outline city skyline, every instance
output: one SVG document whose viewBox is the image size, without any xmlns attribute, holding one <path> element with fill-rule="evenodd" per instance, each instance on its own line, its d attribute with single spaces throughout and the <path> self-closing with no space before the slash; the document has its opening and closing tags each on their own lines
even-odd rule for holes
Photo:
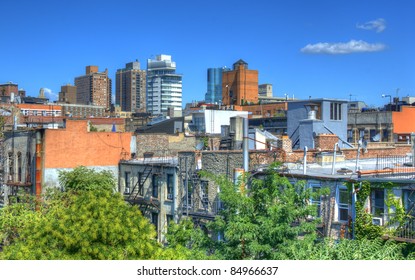
<svg viewBox="0 0 415 280">
<path fill-rule="evenodd" d="M 203 100 L 207 90 L 207 68 L 231 67 L 239 59 L 246 61 L 250 69 L 259 71 L 259 84 L 269 83 L 273 85 L 274 96 L 287 96 L 301 99 L 326 97 L 365 101 L 369 105 L 379 106 L 389 102 L 382 94 L 402 97 L 407 95 L 415 96 L 415 57 L 411 48 L 415 40 L 411 34 L 415 19 L 411 14 L 415 7 L 415 3 L 409 0 L 391 1 L 349 1 L 342 3 L 321 0 L 315 1 L 270 1 L 260 0 L 252 4 L 239 1 L 212 1 L 202 7 L 191 1 L 170 2 L 161 0 L 157 4 L 133 1 L 110 2 L 50 1 L 6 1 L 1 4 L 3 10 L 14 11 L 4 14 L 0 29 L 7 39 L 1 48 L 0 83 L 15 82 L 31 96 L 37 96 L 40 88 L 45 88 L 45 95 L 56 101 L 61 85 L 74 84 L 74 78 L 82 75 L 86 65 L 96 65 L 101 69 L 108 69 L 109 78 L 115 80 L 115 72 L 129 62 L 137 59 L 144 67 L 146 60 L 161 54 L 171 55 L 177 64 L 177 73 L 183 74 L 183 105 L 194 100 Z"/>
</svg>

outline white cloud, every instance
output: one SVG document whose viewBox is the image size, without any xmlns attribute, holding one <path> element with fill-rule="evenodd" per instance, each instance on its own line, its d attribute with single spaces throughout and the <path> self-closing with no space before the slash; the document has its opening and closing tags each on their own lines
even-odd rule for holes
<svg viewBox="0 0 415 280">
<path fill-rule="evenodd" d="M 357 24 L 356 27 L 360 29 L 369 30 L 376 30 L 377 33 L 383 32 L 386 28 L 386 21 L 382 18 L 380 18 L 375 20 L 367 22 L 363 24 Z"/>
<path fill-rule="evenodd" d="M 382 51 L 387 47 L 383 44 L 379 43 L 371 44 L 361 40 L 352 40 L 344 44 L 340 42 L 338 43 L 322 43 L 322 42 L 314 44 L 309 44 L 300 50 L 301 52 L 311 54 L 330 54 L 334 55 L 341 54 L 346 54 L 368 52 L 375 52 Z"/>
<path fill-rule="evenodd" d="M 51 89 L 47 88 L 43 88 L 44 90 L 45 97 L 49 99 L 49 101 L 53 101 L 58 100 L 58 94 L 53 92 Z"/>
</svg>

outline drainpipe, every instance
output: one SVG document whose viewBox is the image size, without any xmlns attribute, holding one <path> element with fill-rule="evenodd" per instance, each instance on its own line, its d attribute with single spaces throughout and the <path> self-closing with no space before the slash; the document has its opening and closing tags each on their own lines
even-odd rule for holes
<svg viewBox="0 0 415 280">
<path fill-rule="evenodd" d="M 361 139 L 360 141 L 359 139 L 358 144 L 357 154 L 356 161 L 355 172 L 357 173 L 358 171 L 360 152 L 361 147 L 362 143 Z"/>
<path fill-rule="evenodd" d="M 248 140 L 249 142 L 248 136 L 249 138 L 248 131 L 248 117 L 245 117 L 243 121 L 243 167 L 245 172 L 248 172 L 249 170 L 249 145 Z"/>
<path fill-rule="evenodd" d="M 304 150 L 303 165 L 303 174 L 306 174 L 307 156 L 307 152 L 308 150 L 307 146 L 304 146 Z"/>
<path fill-rule="evenodd" d="M 41 182 L 42 184 L 42 169 L 41 165 L 42 163 L 41 152 L 42 148 L 41 131 L 37 129 L 36 134 L 36 169 L 35 174 L 36 172 L 35 179 L 35 194 L 37 199 L 40 200 L 40 196 L 42 191 Z"/>
<path fill-rule="evenodd" d="M 332 166 L 332 170 L 331 174 L 333 175 L 335 172 L 336 156 L 337 149 L 338 145 L 338 143 L 335 143 L 334 147 L 333 160 Z"/>
<path fill-rule="evenodd" d="M 412 132 L 411 134 L 412 154 L 412 167 L 415 167 L 415 133 Z"/>
<path fill-rule="evenodd" d="M 356 205 L 357 197 L 356 192 L 355 185 L 356 184 L 352 183 L 352 239 L 355 239 L 355 230 L 356 212 Z"/>
</svg>

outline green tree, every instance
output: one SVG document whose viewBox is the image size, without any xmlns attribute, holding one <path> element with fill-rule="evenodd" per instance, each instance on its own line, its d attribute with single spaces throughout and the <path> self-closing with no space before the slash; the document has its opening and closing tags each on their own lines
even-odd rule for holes
<svg viewBox="0 0 415 280">
<path fill-rule="evenodd" d="M 59 171 L 59 181 L 62 188 L 66 191 L 78 191 L 82 190 L 87 191 L 89 190 L 108 191 L 112 192 L 115 191 L 116 181 L 113 175 L 110 171 L 104 170 L 99 172 L 92 169 L 89 169 L 83 166 L 80 166 L 71 171 Z"/>
<path fill-rule="evenodd" d="M 239 185 L 235 185 L 224 177 L 219 177 L 207 174 L 203 175 L 214 179 L 220 187 L 220 198 L 224 206 L 223 210 L 208 227 L 214 232 L 223 234 L 225 240 L 214 242 L 210 248 L 206 248 L 207 252 L 214 251 L 218 258 L 231 259 L 277 259 L 281 250 L 292 242 L 299 242 L 299 240 L 316 240 L 316 226 L 319 219 L 308 219 L 316 214 L 316 207 L 308 202 L 313 194 L 302 182 L 292 185 L 287 178 L 281 177 L 273 170 L 273 165 L 264 177 L 259 179 L 254 179 L 246 177 L 241 180 Z M 248 183 L 250 188 L 245 187 Z"/>
<path fill-rule="evenodd" d="M 8 237 L 9 242 L 3 248 L 2 258 L 7 259 L 162 259 L 185 258 L 185 249 L 178 255 L 170 250 L 166 250 L 155 240 L 156 234 L 154 227 L 142 214 L 136 206 L 132 206 L 126 203 L 120 194 L 113 192 L 113 186 L 109 183 L 115 180 L 108 177 L 108 173 L 92 171 L 85 168 L 79 168 L 69 172 L 61 172 L 60 177 L 61 183 L 64 187 L 65 191 L 52 190 L 44 196 L 43 204 L 37 212 L 29 205 L 17 204 L 5 208 L 0 215 L 2 237 Z"/>
</svg>

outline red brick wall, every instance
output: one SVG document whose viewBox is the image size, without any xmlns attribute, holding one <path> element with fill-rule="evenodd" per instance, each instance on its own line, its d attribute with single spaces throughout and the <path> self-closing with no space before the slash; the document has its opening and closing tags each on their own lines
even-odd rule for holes
<svg viewBox="0 0 415 280">
<path fill-rule="evenodd" d="M 315 137 L 315 148 L 324 151 L 330 150 L 328 151 L 333 151 L 334 147 L 334 146 L 338 141 L 339 139 L 337 135 L 329 134 L 320 134 Z"/>
</svg>

